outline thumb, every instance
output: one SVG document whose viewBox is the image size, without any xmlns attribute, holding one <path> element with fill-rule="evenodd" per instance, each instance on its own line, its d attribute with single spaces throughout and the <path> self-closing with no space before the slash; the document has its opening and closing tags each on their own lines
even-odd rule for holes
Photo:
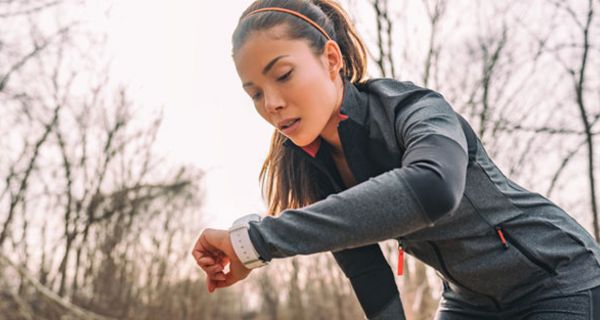
<svg viewBox="0 0 600 320">
<path fill-rule="evenodd" d="M 239 277 L 242 276 L 233 270 L 236 270 L 232 268 L 226 275 L 225 273 L 225 280 L 219 280 L 215 281 L 215 284 L 216 288 L 223 288 L 228 287 L 245 278 L 245 276 Z"/>
</svg>

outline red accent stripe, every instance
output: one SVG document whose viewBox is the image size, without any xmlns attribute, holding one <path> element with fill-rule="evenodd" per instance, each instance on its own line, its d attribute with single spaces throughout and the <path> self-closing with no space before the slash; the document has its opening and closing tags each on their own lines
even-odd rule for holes
<svg viewBox="0 0 600 320">
<path fill-rule="evenodd" d="M 249 13 L 245 16 L 244 17 L 260 12 L 267 11 L 276 11 L 288 13 L 296 16 L 304 20 L 313 26 L 321 32 L 328 40 L 332 40 L 331 38 L 325 30 L 315 22 L 306 16 L 298 12 L 289 9 L 278 7 L 264 7 L 266 8 L 261 8 L 253 11 Z"/>
<path fill-rule="evenodd" d="M 320 147 L 322 137 L 317 137 L 312 143 L 306 146 L 302 147 L 305 152 L 306 152 L 314 158 L 316 155 Z M 342 121 L 348 119 L 349 116 L 341 113 L 341 110 L 338 114 L 338 116 L 341 122 Z"/>
<path fill-rule="evenodd" d="M 317 137 L 313 142 L 306 146 L 302 147 L 305 152 L 306 152 L 314 158 L 316 155 L 319 149 L 321 142 L 321 137 Z"/>
<path fill-rule="evenodd" d="M 404 251 L 402 247 L 399 247 L 398 250 L 398 257 L 397 270 L 397 274 L 399 275 L 403 275 L 404 254 Z"/>
<path fill-rule="evenodd" d="M 496 230 L 500 238 L 502 243 L 504 246 L 504 247 L 508 248 L 508 245 L 503 233 L 501 229 L 499 228 L 496 229 Z"/>
</svg>

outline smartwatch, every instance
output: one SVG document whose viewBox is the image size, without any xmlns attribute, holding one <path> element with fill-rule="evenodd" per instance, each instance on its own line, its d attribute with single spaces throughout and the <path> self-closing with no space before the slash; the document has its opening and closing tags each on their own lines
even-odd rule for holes
<svg viewBox="0 0 600 320">
<path fill-rule="evenodd" d="M 252 213 L 241 217 L 234 221 L 232 225 L 229 229 L 229 236 L 234 250 L 239 259 L 244 265 L 246 268 L 251 269 L 267 265 L 269 263 L 261 259 L 254 247 L 249 236 L 249 221 L 261 221 L 261 216 L 255 213 Z"/>
</svg>

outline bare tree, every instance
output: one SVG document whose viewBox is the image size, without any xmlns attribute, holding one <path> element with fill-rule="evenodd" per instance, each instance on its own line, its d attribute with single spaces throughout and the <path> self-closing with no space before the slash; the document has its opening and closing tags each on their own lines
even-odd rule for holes
<svg viewBox="0 0 600 320">
<path fill-rule="evenodd" d="M 19 151 L 1 159 L 3 183 L 0 187 L 0 230 L 0 245 L 7 254 L 4 265 L 14 268 L 21 276 L 18 282 L 0 276 L 15 312 L 26 318 L 95 317 L 99 314 L 130 319 L 153 306 L 164 311 L 145 318 L 166 318 L 182 309 L 176 298 L 164 299 L 172 292 L 194 294 L 182 280 L 182 272 L 189 272 L 187 250 L 179 250 L 183 244 L 186 249 L 197 231 L 198 223 L 192 223 L 202 195 L 198 184 L 204 174 L 199 169 L 167 165 L 153 150 L 162 117 L 160 113 L 149 124 L 136 121 L 135 103 L 130 100 L 127 88 L 109 80 L 109 63 L 102 58 L 104 36 L 91 34 L 79 21 L 67 22 L 66 28 L 58 17 L 56 31 L 39 26 L 38 15 L 59 12 L 64 2 L 5 2 L 0 2 L 0 17 L 7 25 L 16 21 L 25 23 L 31 49 L 0 37 L 0 60 L 12 62 L 0 66 L 0 98 L 6 106 L 2 118 L 12 122 L 9 130 L 3 125 L 1 129 L 12 139 L 3 141 L 6 148 Z M 78 37 L 88 39 L 94 48 L 94 56 L 81 49 Z M 188 314 L 198 314 L 195 301 L 186 300 Z M 226 309 L 209 308 L 202 313 L 226 314 Z M 156 244 L 148 249 L 147 241 Z M 32 241 L 29 235 L 39 235 Z M 191 285 L 201 286 L 190 280 Z"/>
<path fill-rule="evenodd" d="M 587 0 L 587 7 L 584 12 L 584 16 L 580 17 L 572 5 L 568 2 L 564 2 L 548 0 L 552 4 L 566 13 L 575 26 L 578 33 L 581 38 L 581 43 L 574 48 L 579 56 L 579 59 L 573 67 L 571 63 L 564 60 L 558 51 L 554 51 L 557 60 L 563 68 L 565 72 L 572 82 L 573 89 L 575 96 L 575 104 L 578 110 L 585 137 L 585 144 L 587 151 L 587 172 L 589 187 L 589 194 L 593 225 L 593 232 L 597 241 L 600 241 L 600 231 L 598 207 L 596 195 L 596 190 L 594 156 L 594 144 L 593 121 L 591 111 L 587 103 L 590 100 L 585 98 L 589 93 L 588 87 L 589 77 L 587 73 L 590 62 L 589 60 L 592 49 L 592 38 L 591 31 L 593 23 L 595 5 L 592 0 Z M 565 46 L 567 49 L 571 46 Z"/>
<path fill-rule="evenodd" d="M 395 66 L 393 55 L 393 26 L 392 21 L 389 15 L 388 6 L 388 0 L 372 0 L 371 3 L 375 11 L 376 16 L 377 34 L 377 45 L 378 55 L 375 55 L 369 52 L 371 57 L 375 60 L 381 74 L 388 74 L 394 78 L 396 77 Z"/>
</svg>

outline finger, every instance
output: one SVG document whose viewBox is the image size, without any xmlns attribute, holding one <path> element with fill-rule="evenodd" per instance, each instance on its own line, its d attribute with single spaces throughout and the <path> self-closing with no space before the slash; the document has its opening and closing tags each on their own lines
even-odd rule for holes
<svg viewBox="0 0 600 320">
<path fill-rule="evenodd" d="M 204 257 L 197 259 L 197 261 L 198 265 L 202 267 L 205 266 L 207 267 L 212 265 L 216 265 L 216 260 L 208 256 L 204 256 Z"/>
<path fill-rule="evenodd" d="M 214 281 L 222 281 L 226 280 L 226 275 L 222 272 L 217 272 L 217 274 L 216 272 L 212 278 L 211 276 L 211 280 Z"/>
<path fill-rule="evenodd" d="M 206 253 L 208 253 L 213 256 L 218 256 L 223 253 L 220 249 L 208 241 L 209 236 L 215 232 L 215 230 L 213 229 L 209 229 L 207 228 L 201 235 L 199 239 L 198 238 L 199 246 Z"/>
<path fill-rule="evenodd" d="M 206 282 L 207 286 L 207 289 L 209 293 L 211 293 L 215 290 L 216 286 L 214 281 L 209 279 L 208 278 Z"/>
<path fill-rule="evenodd" d="M 217 276 L 217 274 L 222 273 L 223 269 L 221 265 L 216 264 L 205 268 L 203 268 L 207 274 L 208 277 L 212 279 L 216 278 Z"/>
<path fill-rule="evenodd" d="M 219 264 L 224 267 L 228 264 L 230 263 L 230 258 L 226 255 L 224 254 L 220 256 L 217 261 L 218 261 Z"/>
<path fill-rule="evenodd" d="M 196 261 L 197 261 L 203 257 L 204 255 L 202 251 L 196 249 L 196 247 L 195 246 L 192 250 L 192 255 Z"/>
<path fill-rule="evenodd" d="M 216 256 L 219 250 L 210 244 L 205 238 L 207 233 L 211 232 L 209 228 L 206 228 L 201 231 L 196 241 L 192 250 L 192 255 L 197 259 L 198 259 L 207 254 Z"/>
<path fill-rule="evenodd" d="M 220 251 L 217 255 L 206 252 L 193 251 L 193 255 L 195 259 L 198 266 L 202 267 L 206 267 L 212 265 L 219 264 L 224 267 L 228 262 L 230 258 L 222 258 L 223 256 L 227 257 L 222 253 Z"/>
<path fill-rule="evenodd" d="M 219 286 L 219 283 L 221 283 L 224 281 L 225 277 L 224 273 L 220 275 L 223 276 L 218 279 L 206 279 L 207 287 L 207 288 L 210 294 L 211 293 L 216 290 Z"/>
<path fill-rule="evenodd" d="M 211 281 L 211 289 L 213 285 L 214 287 L 213 291 L 214 290 L 218 288 L 225 288 L 231 286 L 240 280 L 240 279 L 231 272 L 225 274 L 221 272 L 217 275 L 223 276 L 216 279 L 213 278 Z"/>
<path fill-rule="evenodd" d="M 219 264 L 215 264 L 211 265 L 205 266 L 200 266 L 205 273 L 208 279 L 217 280 L 223 280 L 225 279 L 224 268 Z"/>
<path fill-rule="evenodd" d="M 202 246 L 201 239 L 202 235 L 205 230 L 203 228 L 199 234 L 193 246 L 192 250 L 192 254 L 197 261 L 199 259 L 204 255 L 203 252 L 204 251 Z"/>
</svg>

